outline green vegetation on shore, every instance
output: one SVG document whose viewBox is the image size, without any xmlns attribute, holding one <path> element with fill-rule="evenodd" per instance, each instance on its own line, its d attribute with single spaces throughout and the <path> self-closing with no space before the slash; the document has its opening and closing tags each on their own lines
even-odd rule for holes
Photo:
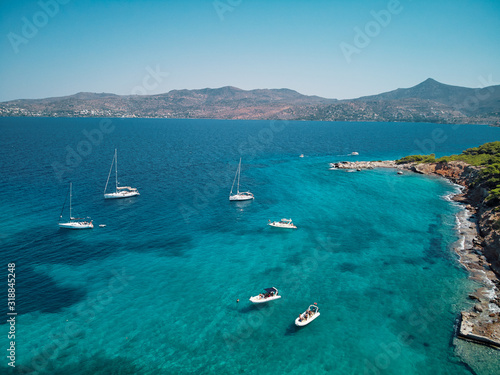
<svg viewBox="0 0 500 375">
<path fill-rule="evenodd" d="M 403 164 L 416 162 L 417 163 L 432 163 L 436 161 L 435 156 L 435 154 L 431 154 L 429 155 L 412 155 L 404 157 L 398 160 L 396 160 L 396 164 Z"/>
<path fill-rule="evenodd" d="M 471 148 L 464 151 L 459 155 L 454 155 L 442 157 L 436 160 L 436 162 L 448 162 L 456 160 L 463 161 L 471 165 L 480 166 L 485 166 L 500 165 L 500 141 L 483 144 L 478 147 Z"/>
<path fill-rule="evenodd" d="M 497 141 L 484 144 L 478 147 L 470 148 L 457 155 L 446 156 L 436 159 L 434 154 L 426 155 L 415 155 L 407 156 L 396 161 L 396 164 L 404 164 L 413 162 L 420 163 L 447 163 L 453 161 L 462 161 L 471 165 L 483 167 L 480 172 L 478 177 L 474 182 L 474 186 L 481 186 L 489 190 L 489 194 L 484 201 L 493 206 L 500 206 L 500 141 Z"/>
</svg>

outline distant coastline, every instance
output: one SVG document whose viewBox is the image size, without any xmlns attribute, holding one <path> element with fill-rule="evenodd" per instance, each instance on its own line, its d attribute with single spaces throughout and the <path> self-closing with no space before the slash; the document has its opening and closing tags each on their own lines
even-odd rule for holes
<svg viewBox="0 0 500 375">
<path fill-rule="evenodd" d="M 213 89 L 185 90 L 173 90 L 167 93 L 152 95 L 118 95 L 106 93 L 80 93 L 70 96 L 40 99 L 23 99 L 0 102 L 0 117 L 53 117 L 159 118 L 237 120 L 351 121 L 372 122 L 407 122 L 457 124 L 479 124 L 500 126 L 500 85 L 486 87 L 477 89 L 447 85 L 428 78 L 427 80 L 411 88 L 399 89 L 376 95 L 346 100 L 329 99 L 316 96 L 308 96 L 289 89 L 267 89 L 245 90 L 230 86 Z"/>
</svg>

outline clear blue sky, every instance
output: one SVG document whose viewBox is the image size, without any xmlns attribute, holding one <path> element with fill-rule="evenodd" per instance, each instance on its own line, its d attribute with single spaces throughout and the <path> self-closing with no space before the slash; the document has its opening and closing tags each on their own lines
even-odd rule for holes
<svg viewBox="0 0 500 375">
<path fill-rule="evenodd" d="M 492 82 L 500 84 L 500 0 L 400 0 L 399 5 L 393 0 L 317 0 L 305 1 L 283 0 L 133 0 L 123 1 L 59 0 L 63 5 L 54 6 L 55 0 L 41 0 L 49 10 L 44 10 L 38 0 L 3 0 L 0 4 L 0 101 L 22 98 L 38 98 L 69 95 L 82 91 L 127 94 L 140 91 L 152 94 L 167 92 L 173 89 L 235 86 L 244 89 L 267 88 L 290 88 L 304 94 L 335 98 L 351 98 L 388 91 L 400 87 L 410 87 L 430 77 L 447 84 L 471 87 L 481 87 L 480 77 L 492 76 Z M 371 33 L 368 46 L 365 40 L 355 39 L 355 28 Z M 372 13 L 386 10 L 392 18 L 376 21 Z M 340 45 L 356 48 L 347 58 Z M 150 70 L 161 72 L 155 81 Z"/>
</svg>

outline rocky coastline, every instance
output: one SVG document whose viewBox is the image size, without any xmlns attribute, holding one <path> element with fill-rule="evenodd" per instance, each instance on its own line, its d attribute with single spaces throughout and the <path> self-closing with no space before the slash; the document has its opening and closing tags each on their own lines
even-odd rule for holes
<svg viewBox="0 0 500 375">
<path fill-rule="evenodd" d="M 396 168 L 398 175 L 411 172 L 428 175 L 436 175 L 447 179 L 451 182 L 461 186 L 460 192 L 451 199 L 464 205 L 464 214 L 460 217 L 458 228 L 460 239 L 460 245 L 455 248 L 461 264 L 469 271 L 470 277 L 481 285 L 475 292 L 470 294 L 469 298 L 475 303 L 471 311 L 462 311 L 460 324 L 457 331 L 457 337 L 474 342 L 500 349 L 500 230 L 495 228 L 495 224 L 500 218 L 500 213 L 487 205 L 484 200 L 488 194 L 487 190 L 473 183 L 480 171 L 480 167 L 473 166 L 461 161 L 455 161 L 439 163 L 413 163 L 398 164 L 393 160 L 386 161 L 363 161 L 330 163 L 330 170 L 341 169 L 351 172 L 377 168 Z"/>
</svg>

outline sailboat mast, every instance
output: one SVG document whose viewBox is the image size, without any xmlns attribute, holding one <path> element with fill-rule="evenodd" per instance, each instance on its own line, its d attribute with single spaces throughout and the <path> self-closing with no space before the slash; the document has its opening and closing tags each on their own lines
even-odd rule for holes
<svg viewBox="0 0 500 375">
<path fill-rule="evenodd" d="M 239 187 L 240 181 L 241 165 L 241 156 L 240 159 L 238 169 L 238 177 L 237 190 L 237 194 L 239 194 Z"/>
<path fill-rule="evenodd" d="M 72 218 L 72 182 L 70 182 L 70 199 L 69 203 L 70 211 L 70 221 Z"/>
<path fill-rule="evenodd" d="M 118 191 L 117 186 L 118 188 L 117 177 L 117 149 L 115 149 L 115 189 L 116 193 Z"/>
</svg>

